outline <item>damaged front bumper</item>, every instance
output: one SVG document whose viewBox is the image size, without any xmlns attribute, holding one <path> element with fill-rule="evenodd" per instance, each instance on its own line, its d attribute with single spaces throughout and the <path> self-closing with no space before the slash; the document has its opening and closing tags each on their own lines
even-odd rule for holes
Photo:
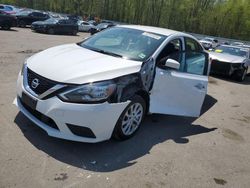
<svg viewBox="0 0 250 188">
<path fill-rule="evenodd" d="M 62 101 L 57 97 L 55 96 L 46 100 L 42 100 L 35 98 L 24 89 L 23 82 L 23 78 L 20 74 L 19 76 L 17 88 L 18 90 L 18 95 L 15 101 L 16 105 L 22 113 L 38 126 L 44 130 L 51 136 L 64 139 L 75 141 L 94 143 L 110 139 L 112 135 L 115 126 L 121 114 L 130 102 L 116 103 L 111 104 L 106 102 L 99 104 L 81 104 L 67 103 Z M 23 100 L 24 96 L 27 97 L 31 100 L 35 100 L 36 104 L 34 108 L 27 104 L 27 100 Z"/>
<path fill-rule="evenodd" d="M 232 76 L 236 71 L 241 70 L 242 70 L 244 65 L 242 64 L 244 63 L 234 63 L 224 62 L 213 60 L 211 64 L 211 69 L 210 73 L 212 74 L 216 74 L 223 75 Z"/>
</svg>

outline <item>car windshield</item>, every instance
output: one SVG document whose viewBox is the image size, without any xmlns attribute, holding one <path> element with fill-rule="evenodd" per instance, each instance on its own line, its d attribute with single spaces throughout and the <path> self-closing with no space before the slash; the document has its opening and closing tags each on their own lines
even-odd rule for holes
<svg viewBox="0 0 250 188">
<path fill-rule="evenodd" d="M 88 49 L 102 53 L 115 56 L 137 61 L 144 61 L 148 59 L 155 51 L 166 38 L 167 36 L 152 33 L 134 29 L 126 28 L 115 27 L 110 29 L 105 30 L 95 35 L 79 44 L 81 46 Z"/>
<path fill-rule="evenodd" d="M 10 6 L 5 6 L 5 10 L 8 11 L 13 11 L 13 8 Z"/>
<path fill-rule="evenodd" d="M 23 11 L 19 12 L 15 15 L 20 16 L 18 15 L 22 16 L 26 16 L 30 14 L 32 12 L 30 11 Z"/>
<path fill-rule="evenodd" d="M 57 19 L 51 18 L 49 19 L 48 19 L 44 22 L 51 23 L 57 23 L 59 21 Z"/>
<path fill-rule="evenodd" d="M 215 52 L 220 53 L 224 53 L 237 56 L 243 57 L 247 57 L 247 50 L 243 48 L 240 48 L 228 46 L 221 46 L 217 48 L 216 47 Z"/>
</svg>

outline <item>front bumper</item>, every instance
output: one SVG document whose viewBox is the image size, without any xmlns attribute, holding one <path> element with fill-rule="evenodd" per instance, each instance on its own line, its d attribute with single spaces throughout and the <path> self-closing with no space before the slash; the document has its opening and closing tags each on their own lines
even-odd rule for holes
<svg viewBox="0 0 250 188">
<path fill-rule="evenodd" d="M 235 72 L 235 71 L 239 70 L 243 68 L 241 63 L 236 63 L 222 62 L 215 60 L 213 60 L 211 64 L 211 68 L 210 73 L 213 74 L 224 75 L 228 76 L 232 76 Z"/>
<path fill-rule="evenodd" d="M 107 102 L 99 104 L 80 104 L 66 103 L 62 101 L 58 98 L 56 96 L 45 100 L 41 100 L 36 98 L 37 102 L 36 108 L 33 110 L 31 110 L 24 105 L 21 100 L 22 94 L 23 92 L 30 97 L 35 98 L 31 94 L 24 89 L 23 82 L 23 78 L 19 73 L 19 77 L 17 83 L 17 94 L 18 96 L 15 102 L 16 105 L 22 113 L 38 126 L 47 132 L 48 135 L 59 138 L 75 141 L 94 143 L 110 139 L 117 121 L 123 111 L 127 106 L 129 102 L 111 104 Z M 94 137 L 79 136 L 68 126 L 72 125 L 75 127 L 91 130 L 94 135 Z M 56 125 L 58 129 L 54 128 L 42 120 L 45 116 L 48 119 L 52 120 Z M 39 118 L 37 118 L 37 113 L 44 117 Z"/>
<path fill-rule="evenodd" d="M 31 30 L 38 32 L 46 32 L 46 27 L 41 26 L 37 26 L 31 25 Z"/>
</svg>

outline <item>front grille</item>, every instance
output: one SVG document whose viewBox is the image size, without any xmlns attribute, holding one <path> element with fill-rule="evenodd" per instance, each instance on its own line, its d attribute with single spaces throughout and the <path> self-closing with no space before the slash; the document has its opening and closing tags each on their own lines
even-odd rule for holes
<svg viewBox="0 0 250 188">
<path fill-rule="evenodd" d="M 36 110 L 35 110 L 31 108 L 23 102 L 21 98 L 19 96 L 19 99 L 22 105 L 25 109 L 39 120 L 44 123 L 48 126 L 57 130 L 59 130 L 58 126 L 56 124 L 52 119 L 41 113 Z"/>
<path fill-rule="evenodd" d="M 220 74 L 226 74 L 226 75 L 230 74 L 231 68 L 231 63 L 223 62 L 215 60 L 213 60 L 211 64 L 211 73 Z"/>
<path fill-rule="evenodd" d="M 27 69 L 27 74 L 28 84 L 31 90 L 32 90 L 38 95 L 40 95 L 56 85 L 57 83 L 48 79 L 45 78 L 37 74 L 29 69 Z M 32 83 L 35 79 L 38 80 L 39 85 L 36 87 L 32 86 Z"/>
</svg>

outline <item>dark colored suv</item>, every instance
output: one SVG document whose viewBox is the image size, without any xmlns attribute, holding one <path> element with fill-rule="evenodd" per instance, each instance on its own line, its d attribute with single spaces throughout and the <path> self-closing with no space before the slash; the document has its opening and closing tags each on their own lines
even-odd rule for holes
<svg viewBox="0 0 250 188">
<path fill-rule="evenodd" d="M 52 18 L 45 21 L 41 21 L 33 22 L 31 26 L 31 29 L 37 32 L 39 32 L 51 34 L 69 34 L 76 35 L 78 31 L 78 26 L 75 22 L 75 20 L 63 19 L 59 20 Z"/>
<path fill-rule="evenodd" d="M 9 30 L 11 27 L 15 27 L 17 22 L 17 18 L 16 17 L 6 13 L 2 11 L 0 11 L 0 27 L 5 30 Z"/>
<path fill-rule="evenodd" d="M 26 27 L 27 25 L 31 25 L 33 22 L 38 21 L 43 21 L 49 19 L 50 17 L 47 13 L 35 11 L 34 12 L 26 11 L 16 15 L 18 20 L 18 26 L 21 27 Z"/>
</svg>

